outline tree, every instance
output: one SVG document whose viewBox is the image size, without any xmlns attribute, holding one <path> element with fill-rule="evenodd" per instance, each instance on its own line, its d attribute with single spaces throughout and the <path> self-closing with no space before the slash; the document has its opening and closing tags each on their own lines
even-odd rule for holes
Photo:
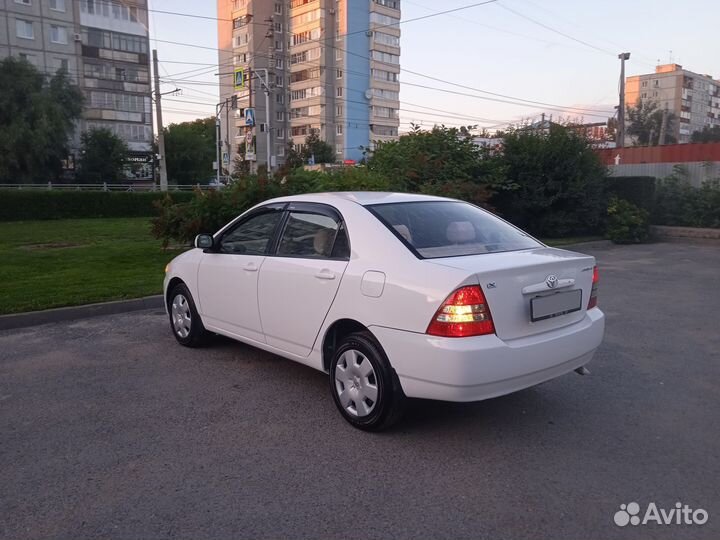
<svg viewBox="0 0 720 540">
<path fill-rule="evenodd" d="M 716 125 L 711 127 L 706 125 L 702 130 L 694 131 L 691 136 L 691 143 L 697 143 L 720 142 L 720 126 Z"/>
<path fill-rule="evenodd" d="M 301 155 L 305 163 L 309 162 L 312 157 L 315 164 L 326 163 L 334 163 L 336 159 L 332 146 L 321 139 L 317 130 L 313 130 L 306 138 L 304 146 Z"/>
<path fill-rule="evenodd" d="M 492 156 L 491 150 L 480 147 L 473 142 L 472 127 L 459 129 L 442 126 L 436 126 L 430 131 L 422 130 L 418 125 L 413 125 L 409 133 L 401 136 L 397 141 L 378 143 L 368 160 L 368 167 L 373 171 L 391 180 L 396 189 L 413 192 L 421 192 L 456 197 L 480 204 L 485 203 L 493 192 L 498 189 L 504 189 L 502 172 L 498 160 Z"/>
<path fill-rule="evenodd" d="M 636 137 L 636 144 L 640 146 L 657 146 L 659 143 L 663 120 L 663 111 L 659 109 L 657 102 L 646 100 L 638 100 L 636 106 L 627 108 L 627 134 Z M 678 142 L 673 134 L 675 125 L 677 118 L 672 112 L 666 112 L 665 144 Z"/>
<path fill-rule="evenodd" d="M 605 181 L 607 173 L 597 154 L 593 151 L 591 143 L 584 135 L 560 125 L 553 125 L 544 133 L 520 129 L 508 132 L 505 137 L 501 159 L 512 190 L 500 192 L 492 199 L 492 203 L 504 217 L 516 225 L 538 236 L 551 237 L 595 233 L 600 230 L 605 215 Z"/>
<path fill-rule="evenodd" d="M 62 162 L 69 154 L 68 142 L 74 131 L 74 127 L 82 112 L 83 97 L 81 91 L 71 83 L 65 71 L 59 70 L 55 76 L 47 78 L 27 61 L 10 57 L 0 61 L 0 182 L 11 183 L 44 182 L 58 178 L 62 172 Z"/>
<path fill-rule="evenodd" d="M 81 136 L 81 153 L 77 177 L 78 181 L 85 183 L 115 183 L 126 180 L 124 169 L 128 155 L 128 148 L 126 143 L 111 131 L 104 128 L 84 132 Z"/>
<path fill-rule="evenodd" d="M 206 183 L 214 175 L 213 164 L 217 159 L 215 118 L 210 117 L 193 121 L 176 124 L 172 124 L 164 130 L 165 136 L 166 161 L 169 181 L 183 185 L 189 185 L 199 183 Z"/>
</svg>

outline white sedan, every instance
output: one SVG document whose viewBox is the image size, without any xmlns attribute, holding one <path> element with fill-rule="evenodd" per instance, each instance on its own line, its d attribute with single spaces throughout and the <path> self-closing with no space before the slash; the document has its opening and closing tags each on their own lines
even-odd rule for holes
<svg viewBox="0 0 720 540">
<path fill-rule="evenodd" d="M 598 272 L 593 257 L 547 246 L 489 212 L 462 201 L 422 195 L 364 192 L 290 196 L 267 201 L 245 212 L 214 235 L 198 235 L 195 248 L 178 256 L 167 266 L 164 287 L 167 308 L 174 337 L 184 346 L 199 346 L 211 332 L 227 336 L 328 373 L 332 396 L 343 417 L 358 429 L 377 430 L 392 424 L 402 413 L 406 397 L 465 402 L 491 398 L 526 388 L 575 370 L 582 373 L 604 337 L 604 315 L 597 307 Z"/>
</svg>

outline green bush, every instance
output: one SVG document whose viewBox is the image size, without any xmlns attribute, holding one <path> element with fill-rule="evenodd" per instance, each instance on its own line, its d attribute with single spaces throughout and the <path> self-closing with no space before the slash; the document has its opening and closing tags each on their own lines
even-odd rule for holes
<svg viewBox="0 0 720 540">
<path fill-rule="evenodd" d="M 161 199 L 156 205 L 159 215 L 152 220 L 152 233 L 167 246 L 171 242 L 190 243 L 198 233 L 213 233 L 243 212 L 255 205 L 272 198 L 295 194 L 332 191 L 388 191 L 389 185 L 382 177 L 362 167 L 325 172 L 296 169 L 280 180 L 269 180 L 263 177 L 251 176 L 240 179 L 227 189 L 217 192 L 196 192 L 192 200 L 178 204 L 170 198 Z"/>
<path fill-rule="evenodd" d="M 607 177 L 607 192 L 610 197 L 615 196 L 621 199 L 627 200 L 635 205 L 648 211 L 652 210 L 654 203 L 656 187 L 656 178 L 651 176 L 618 176 L 618 177 Z"/>
<path fill-rule="evenodd" d="M 720 179 L 706 180 L 700 188 L 694 188 L 679 170 L 673 175 L 658 182 L 652 217 L 652 223 L 659 225 L 697 227 L 720 228 Z"/>
<path fill-rule="evenodd" d="M 505 219 L 539 237 L 554 238 L 595 234 L 602 231 L 607 199 L 605 193 L 607 171 L 588 140 L 574 131 L 554 124 L 548 131 L 542 133 L 526 129 L 518 129 L 506 134 L 501 155 L 497 159 L 501 162 L 508 189 L 499 190 L 491 202 Z"/>
<path fill-rule="evenodd" d="M 644 209 L 640 208 L 628 201 L 615 197 L 610 200 L 607 211 L 608 216 L 607 225 L 607 235 L 609 239 L 618 244 L 642 243 L 647 241 L 649 234 L 649 213 Z"/>
<path fill-rule="evenodd" d="M 134 217 L 150 217 L 157 214 L 154 204 L 157 200 L 162 200 L 165 195 L 158 192 L 135 193 L 124 192 L 71 191 L 25 189 L 27 190 L 0 190 L 0 221 L 11 221 L 65 219 Z M 176 203 L 192 200 L 193 193 L 173 192 L 169 197 Z"/>
</svg>

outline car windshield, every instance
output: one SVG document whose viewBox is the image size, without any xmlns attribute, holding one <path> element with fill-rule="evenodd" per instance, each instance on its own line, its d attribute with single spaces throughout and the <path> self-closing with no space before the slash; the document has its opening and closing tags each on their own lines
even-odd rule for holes
<svg viewBox="0 0 720 540">
<path fill-rule="evenodd" d="M 542 245 L 525 233 L 488 212 L 470 204 L 458 201 L 424 201 L 420 202 L 392 203 L 369 205 L 368 209 L 421 258 L 436 258 L 483 254 L 492 252 L 511 251 L 542 247 Z"/>
</svg>

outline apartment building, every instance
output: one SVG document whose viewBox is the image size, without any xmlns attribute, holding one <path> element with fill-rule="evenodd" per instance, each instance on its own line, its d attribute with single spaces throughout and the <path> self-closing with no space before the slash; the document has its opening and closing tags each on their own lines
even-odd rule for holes
<svg viewBox="0 0 720 540">
<path fill-rule="evenodd" d="M 218 24 L 221 101 L 231 100 L 233 95 L 237 97 L 237 108 L 221 115 L 222 133 L 231 156 L 249 157 L 257 164 L 282 165 L 289 144 L 299 149 L 309 134 L 315 132 L 335 149 L 337 161 L 359 161 L 375 141 L 396 139 L 399 126 L 400 0 L 218 0 Z M 235 72 L 240 68 L 251 74 L 245 87 L 237 90 L 234 84 Z M 249 129 L 243 111 L 254 107 L 256 126 Z M 250 156 L 237 153 L 247 141 L 255 141 Z"/>
<path fill-rule="evenodd" d="M 83 115 L 71 144 L 70 166 L 78 159 L 81 132 L 100 127 L 108 128 L 126 141 L 131 151 L 127 172 L 129 178 L 152 178 L 154 161 L 152 152 L 153 130 L 149 60 L 149 42 L 147 0 L 0 0 L 0 57 L 13 56 L 24 58 L 50 77 L 61 69 L 66 70 L 71 80 L 81 88 L 86 100 Z"/>
<path fill-rule="evenodd" d="M 633 107 L 639 101 L 655 101 L 661 110 L 666 109 L 678 118 L 673 134 L 679 143 L 689 143 L 693 132 L 702 130 L 706 126 L 720 125 L 720 80 L 715 80 L 709 75 L 695 73 L 685 69 L 680 64 L 672 64 L 658 65 L 654 73 L 627 77 L 626 82 L 626 104 Z"/>
</svg>

